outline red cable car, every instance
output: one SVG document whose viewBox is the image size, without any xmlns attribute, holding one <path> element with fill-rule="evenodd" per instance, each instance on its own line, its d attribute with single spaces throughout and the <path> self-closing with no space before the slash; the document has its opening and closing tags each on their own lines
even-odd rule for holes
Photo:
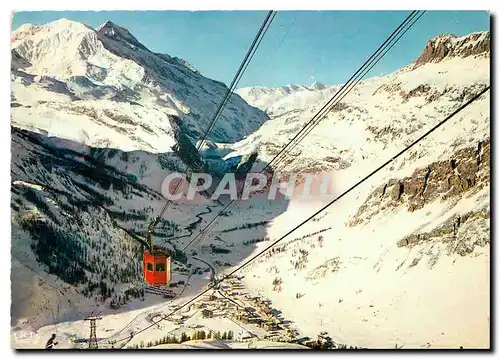
<svg viewBox="0 0 500 359">
<path fill-rule="evenodd" d="M 143 269 L 144 277 L 145 281 L 152 285 L 164 285 L 168 284 L 171 280 L 172 275 L 171 266 L 171 258 L 168 252 L 160 250 L 155 250 L 151 253 L 149 250 L 145 250 L 143 256 Z"/>
<path fill-rule="evenodd" d="M 169 283 L 172 277 L 171 260 L 170 254 L 166 251 L 153 248 L 151 231 L 148 231 L 148 243 L 149 249 L 143 252 L 143 272 L 144 280 L 151 285 L 156 286 L 165 285 Z"/>
</svg>

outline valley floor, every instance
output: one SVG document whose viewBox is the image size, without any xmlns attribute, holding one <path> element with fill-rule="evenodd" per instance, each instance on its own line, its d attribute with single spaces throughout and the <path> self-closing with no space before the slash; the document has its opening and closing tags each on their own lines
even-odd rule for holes
<svg viewBox="0 0 500 359">
<path fill-rule="evenodd" d="M 297 238 L 312 231 L 324 230 L 325 247 L 319 248 L 316 234 L 297 241 L 291 238 L 283 251 L 260 259 L 240 273 L 241 277 L 228 278 L 214 291 L 210 291 L 198 300 L 165 320 L 158 321 L 206 288 L 214 274 L 217 278 L 231 270 L 215 259 L 222 258 L 235 264 L 234 258 L 242 258 L 235 246 L 230 254 L 219 256 L 203 250 L 198 251 L 193 263 L 207 268 L 202 275 L 184 276 L 185 285 L 174 289 L 179 297 L 168 301 L 157 295 L 146 293 L 144 301 L 135 300 L 125 305 L 117 312 L 101 305 L 97 334 L 100 348 L 123 347 L 148 347 L 167 335 L 181 337 L 182 332 L 191 335 L 196 331 L 233 332 L 235 341 L 247 344 L 230 345 L 241 347 L 257 341 L 287 341 L 307 337 L 314 341 L 323 330 L 337 343 L 365 348 L 490 348 L 490 286 L 490 261 L 489 246 L 474 248 L 474 252 L 469 256 L 445 255 L 443 245 L 430 243 L 423 247 L 397 248 L 394 238 L 400 238 L 403 229 L 396 227 L 387 233 L 389 226 L 405 221 L 404 212 L 383 224 L 375 220 L 363 228 L 334 227 L 338 224 L 336 220 L 321 219 L 314 225 L 296 234 Z M 58 348 L 86 348 L 89 331 L 88 322 L 74 318 L 68 321 L 54 317 L 56 324 L 43 326 L 34 332 L 26 325 L 20 325 L 13 330 L 11 337 L 13 348 L 42 348 L 52 333 L 57 335 L 59 342 Z M 265 233 L 276 237 L 290 227 L 290 218 L 310 212 L 315 206 L 291 205 L 285 213 L 278 217 Z M 225 239 L 241 241 L 252 238 L 252 228 L 232 231 Z M 302 269 L 294 269 L 292 263 L 300 251 L 308 250 L 309 256 Z M 460 207 L 479 206 L 487 199 L 479 194 L 462 203 Z M 282 280 L 279 290 L 272 283 L 277 276 Z M 259 251 L 269 243 L 258 243 L 254 253 Z M 207 221 L 212 213 L 201 207 Z M 139 330 L 153 324 L 152 328 L 138 335 Z M 202 312 L 208 308 L 212 317 L 205 317 Z M 225 223 L 225 227 L 232 227 L 234 223 Z M 176 347 L 185 347 L 191 344 L 180 344 Z"/>
</svg>

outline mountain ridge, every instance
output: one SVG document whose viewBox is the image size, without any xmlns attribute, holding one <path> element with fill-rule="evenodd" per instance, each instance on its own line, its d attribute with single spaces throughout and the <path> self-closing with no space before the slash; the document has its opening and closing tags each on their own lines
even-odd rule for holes
<svg viewBox="0 0 500 359">
<path fill-rule="evenodd" d="M 204 133 L 227 89 L 224 84 L 204 77 L 186 61 L 178 58 L 152 52 L 143 45 L 127 30 L 109 21 L 94 29 L 84 24 L 64 19 L 42 25 L 23 25 L 13 32 L 11 46 L 12 94 L 17 104 L 12 113 L 13 123 L 18 126 L 76 140 L 92 146 L 107 142 L 106 146 L 130 150 L 144 150 L 156 152 L 167 152 L 175 141 L 167 118 L 172 115 L 181 119 L 184 124 L 183 128 L 194 142 Z M 252 133 L 268 119 L 264 112 L 248 105 L 238 94 L 233 94 L 209 138 L 221 142 L 234 142 Z M 111 123 L 100 112 L 111 109 L 130 119 L 129 124 Z M 93 109 L 97 117 L 89 116 L 89 112 L 80 112 L 74 117 L 60 118 L 61 110 L 73 114 L 75 108 L 82 106 Z M 73 131 L 62 131 L 52 122 L 71 122 Z M 152 129 L 149 133 L 131 122 L 147 126 Z"/>
<path fill-rule="evenodd" d="M 464 36 L 459 36 L 452 34 L 442 34 L 435 37 L 428 41 L 421 55 L 415 60 L 414 68 L 426 63 L 436 63 L 442 61 L 447 58 L 460 57 L 464 58 L 470 56 L 485 54 L 489 54 L 490 48 L 491 33 L 488 31 L 484 31 L 480 32 L 474 32 Z"/>
</svg>

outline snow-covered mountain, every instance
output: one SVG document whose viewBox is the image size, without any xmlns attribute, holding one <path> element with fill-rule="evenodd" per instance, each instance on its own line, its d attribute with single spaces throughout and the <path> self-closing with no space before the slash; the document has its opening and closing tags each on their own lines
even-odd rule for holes
<svg viewBox="0 0 500 359">
<path fill-rule="evenodd" d="M 173 116 L 180 118 L 183 131 L 195 140 L 204 133 L 227 89 L 224 84 L 204 77 L 184 60 L 167 55 L 152 52 L 143 45 L 127 30 L 109 21 L 94 29 L 82 23 L 62 19 L 43 25 L 23 25 L 12 33 L 12 123 L 16 126 L 52 136 L 69 139 L 95 147 L 107 147 L 125 150 L 146 150 L 150 152 L 168 152 L 175 141 L 171 120 Z M 221 142 L 234 142 L 255 131 L 268 118 L 263 112 L 246 104 L 238 95 L 233 94 L 210 137 Z"/>
<path fill-rule="evenodd" d="M 489 347 L 490 193 L 490 96 L 488 92 L 441 128 L 292 235 L 273 251 L 244 270 L 245 282 L 251 290 L 271 299 L 307 335 L 326 330 L 338 341 L 371 348 L 428 348 Z M 422 54 L 415 62 L 387 76 L 367 79 L 357 86 L 297 148 L 277 167 L 282 170 L 331 174 L 338 195 L 397 153 L 421 134 L 443 119 L 490 83 L 490 33 L 474 33 L 464 37 L 442 36 L 430 40 Z M 280 97 L 279 104 L 288 98 L 293 104 L 279 112 L 272 112 L 271 119 L 252 135 L 232 147 L 240 153 L 257 150 L 266 163 L 327 100 L 301 102 L 301 93 Z M 286 213 L 275 219 L 267 229 L 268 235 L 277 238 L 286 232 L 297 217 L 305 218 L 326 203 L 292 203 Z M 243 95 L 250 104 L 261 106 L 257 99 Z"/>
<path fill-rule="evenodd" d="M 13 112 L 24 107 L 13 107 L 12 154 L 13 280 L 24 284 L 12 290 L 16 305 L 12 332 L 30 329 L 42 339 L 14 339 L 14 346 L 34 348 L 43 344 L 45 337 L 59 327 L 62 348 L 75 348 L 74 339 L 89 335 L 82 319 L 97 304 L 103 316 L 98 333 L 100 347 L 108 347 L 113 339 L 131 338 L 128 347 L 154 343 L 169 334 L 180 338 L 183 332 L 233 330 L 240 343 L 229 347 L 240 347 L 272 338 L 314 338 L 326 331 L 336 342 L 368 348 L 484 348 L 490 346 L 490 276 L 490 96 L 489 91 L 439 129 L 237 274 L 241 277 L 228 281 L 179 313 L 135 337 L 135 333 L 198 294 L 210 281 L 210 271 L 220 277 L 282 236 L 325 204 L 327 199 L 268 201 L 263 197 L 239 202 L 183 256 L 174 249 L 184 247 L 198 228 L 203 228 L 223 207 L 219 202 L 193 206 L 174 205 L 156 236 L 157 243 L 167 246 L 176 256 L 174 273 L 177 297 L 169 301 L 146 294 L 144 302 L 134 298 L 141 283 L 130 269 L 140 261 L 133 235 L 143 232 L 148 221 L 164 204 L 158 192 L 164 175 L 185 166 L 177 153 L 156 154 L 140 151 L 129 153 L 115 149 L 99 149 L 82 144 L 67 127 L 56 126 L 63 140 L 19 129 Z M 334 182 L 334 194 L 340 194 L 456 109 L 490 83 L 489 33 L 474 33 L 460 38 L 450 35 L 432 38 L 417 60 L 390 75 L 366 79 L 344 98 L 277 169 L 307 173 L 328 173 Z M 207 150 L 223 153 L 231 164 L 258 152 L 258 165 L 266 164 L 341 86 L 288 86 L 276 89 L 254 88 L 238 90 L 244 100 L 270 115 L 271 119 L 239 142 L 221 144 L 217 138 L 207 144 Z M 111 55 L 119 46 L 124 56 L 148 69 L 155 66 L 156 55 L 136 57 L 144 51 L 125 31 L 105 23 L 99 30 L 130 44 L 126 51 L 116 43 L 107 44 Z M 57 93 L 40 87 L 59 88 L 59 78 L 43 81 L 17 85 L 18 96 L 23 93 L 34 103 Z M 50 257 L 42 229 L 79 246 L 73 251 L 63 246 Z M 31 57 L 18 56 L 14 48 L 13 61 L 18 68 L 34 66 L 41 72 L 57 64 L 32 65 Z M 117 295 L 103 292 L 100 281 L 120 295 L 118 311 L 108 305 Z M 94 104 L 104 101 L 118 111 L 121 103 L 113 100 L 93 99 Z M 169 67 L 189 66 L 180 60 L 168 58 Z M 60 272 L 63 259 L 73 264 L 65 275 Z M 58 101 L 48 100 L 69 106 L 84 100 Z M 247 321 L 258 315 L 265 322 L 258 325 Z M 186 343 L 183 347 L 206 347 L 207 343 Z M 15 79 L 29 76 L 13 69 Z M 201 315 L 208 307 L 214 317 Z M 40 90 L 30 97 L 31 85 Z M 189 122 L 189 115 L 175 115 Z M 46 120 L 36 117 L 34 126 Z M 82 264 L 85 281 L 77 265 Z M 41 286 L 30 285 L 32 279 Z M 250 307 L 246 317 L 241 313 Z"/>
<path fill-rule="evenodd" d="M 490 80 L 489 33 L 475 33 L 458 39 L 452 36 L 433 38 L 417 61 L 387 76 L 369 78 L 360 83 L 339 103 L 329 112 L 327 116 L 277 167 L 286 167 L 288 171 L 312 172 L 362 169 L 361 163 L 379 158 L 382 153 L 394 153 L 401 148 L 421 130 L 440 121 L 445 114 L 450 112 L 487 85 Z M 300 90 L 286 94 L 280 89 L 247 89 L 239 93 L 251 104 L 267 111 L 271 117 L 261 128 L 245 139 L 230 146 L 236 153 L 259 152 L 259 159 L 269 162 L 277 153 L 322 107 L 340 87 L 330 86 L 316 91 Z M 451 130 L 455 132 L 438 141 L 446 148 L 450 148 L 456 137 L 470 124 L 464 120 Z M 471 137 L 463 140 L 471 144 L 489 131 L 489 124 L 481 121 L 474 130 L 470 129 Z M 480 112 L 474 117 L 488 115 L 476 109 L 484 109 L 488 101 L 487 96 L 471 106 L 474 113 Z M 443 153 L 417 148 L 412 150 L 418 159 L 426 153 L 436 159 Z M 270 107 L 251 94 L 263 93 L 264 100 L 271 96 L 278 98 L 276 103 Z M 432 46 L 438 46 L 433 57 L 428 54 Z M 447 145 L 440 142 L 447 141 Z"/>
<path fill-rule="evenodd" d="M 288 85 L 275 88 L 254 87 L 241 88 L 235 91 L 247 102 L 271 115 L 276 113 L 280 113 L 288 108 L 294 108 L 305 106 L 309 103 L 326 99 L 322 97 L 318 98 L 320 91 L 326 90 L 325 95 L 332 95 L 338 90 L 338 86 L 326 86 L 318 82 L 316 82 L 309 86 L 299 85 Z"/>
</svg>

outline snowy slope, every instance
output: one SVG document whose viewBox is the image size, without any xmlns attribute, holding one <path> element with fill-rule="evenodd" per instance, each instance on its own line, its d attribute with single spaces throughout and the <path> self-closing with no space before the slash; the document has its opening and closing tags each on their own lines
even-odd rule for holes
<svg viewBox="0 0 500 359">
<path fill-rule="evenodd" d="M 377 161 L 383 153 L 395 153 L 423 130 L 435 124 L 488 84 L 490 80 L 489 46 L 486 51 L 470 56 L 448 56 L 440 61 L 430 61 L 418 65 L 412 64 L 387 76 L 370 78 L 357 85 L 327 116 L 277 167 L 282 168 L 286 166 L 287 171 L 311 172 L 315 173 L 345 170 L 356 172 L 364 167 L 365 161 Z M 316 91 L 296 92 L 281 98 L 273 107 L 272 120 L 265 123 L 260 129 L 244 140 L 229 146 L 234 152 L 231 156 L 258 150 L 260 160 L 268 163 L 278 152 L 322 107 L 335 93 L 338 86 Z M 469 131 L 471 137 L 462 139 L 462 145 L 471 144 L 489 131 L 489 124 L 476 118 L 483 117 L 488 109 L 488 95 L 484 97 L 471 106 L 470 113 L 474 113 L 474 126 L 469 126 L 469 120 L 458 121 L 459 125 L 452 129 L 455 133 L 439 139 L 437 145 L 449 148 L 463 130 Z M 411 151 L 419 158 L 426 154 L 436 160 L 442 152 L 417 148 Z M 244 96 L 251 105 L 260 106 L 250 97 Z M 460 41 L 460 46 L 468 48 L 469 42 Z M 475 43 L 476 35 L 472 33 L 470 41 Z"/>
<path fill-rule="evenodd" d="M 326 330 L 336 343 L 370 348 L 486 348 L 490 346 L 489 322 L 490 218 L 490 96 L 488 92 L 433 134 L 322 213 L 239 273 L 245 289 L 229 290 L 225 294 L 245 307 L 253 304 L 249 298 L 257 296 L 271 301 L 276 313 L 273 320 L 290 321 L 282 332 L 288 337 L 306 336 L 312 338 Z M 477 33 L 458 39 L 452 36 L 431 40 L 419 60 L 387 76 L 368 79 L 356 87 L 300 145 L 279 169 L 329 174 L 334 181 L 334 194 L 339 194 L 441 120 L 490 83 L 489 34 Z M 114 224 L 103 210 L 91 207 L 80 216 L 96 217 L 94 225 L 117 240 L 123 234 L 120 228 L 143 230 L 146 222 L 139 217 L 157 212 L 163 202 L 156 195 L 161 177 L 181 165 L 177 156 L 167 153 L 162 161 L 154 154 L 138 151 L 127 154 L 112 149 L 98 150 L 73 142 L 39 136 L 34 138 L 17 129 L 13 130 L 13 205 L 16 251 L 24 254 L 16 263 L 17 268 L 34 264 L 34 273 L 46 283 L 54 284 L 34 261 L 29 234 L 23 233 L 15 221 L 48 218 L 45 205 L 37 206 L 19 189 L 28 186 L 42 195 L 52 213 L 64 212 L 65 197 L 38 182 L 51 183 L 60 191 L 87 198 L 95 191 L 113 199 L 108 209 L 129 214 L 124 220 L 119 212 Z M 219 277 L 261 250 L 327 203 L 326 199 L 268 201 L 264 196 L 237 202 L 209 233 L 201 237 L 187 252 L 187 263 L 202 270 L 188 278 L 179 262 L 175 276 L 189 282 L 181 296 L 169 302 L 146 296 L 146 301 L 130 300 L 117 312 L 104 305 L 98 337 L 122 339 L 152 323 L 152 318 L 169 312 L 207 287 L 212 269 Z M 258 150 L 260 165 L 267 163 L 340 86 L 290 86 L 286 89 L 246 89 L 239 92 L 249 103 L 269 113 L 272 119 L 242 141 L 223 144 L 211 142 L 210 149 L 219 151 L 232 161 Z M 204 318 L 193 304 L 174 317 L 186 317 L 180 325 L 172 318 L 132 338 L 127 347 L 158 340 L 166 335 L 197 330 L 233 330 L 244 348 L 273 334 L 263 328 L 238 322 L 227 302 L 222 302 L 214 318 Z M 63 348 L 75 348 L 70 338 L 86 336 L 88 329 L 74 309 L 66 308 L 65 315 L 30 325 L 39 341 L 18 339 L 15 334 L 29 325 L 37 308 L 49 316 L 58 309 L 45 305 L 56 292 L 40 290 L 41 303 L 25 303 L 13 335 L 15 347 L 40 347 L 55 327 L 45 323 L 57 321 Z M 202 229 L 223 207 L 219 202 L 196 206 L 175 205 L 167 217 L 178 225 L 181 236 L 198 217 Z M 76 171 L 75 160 L 85 168 L 100 168 L 134 189 L 126 192 L 117 182 L 110 189 L 91 172 Z M 72 231 L 87 232 L 91 241 L 102 245 L 97 230 L 83 223 Z M 191 239 L 189 235 L 164 244 L 181 247 Z M 73 151 L 69 153 L 50 151 L 38 141 Z M 212 305 L 215 300 L 202 297 L 199 302 Z M 75 184 L 89 181 L 91 191 Z M 91 306 L 81 297 L 79 309 Z M 130 275 L 122 284 L 129 285 L 135 279 Z M 105 338 L 99 344 L 110 347 Z M 130 36 L 119 32 L 128 42 Z M 181 345 L 200 347 L 188 342 Z M 18 298 L 26 300 L 21 290 Z M 122 247 L 125 256 L 132 254 Z"/>
<path fill-rule="evenodd" d="M 486 94 L 430 136 L 281 243 L 278 251 L 264 256 L 244 271 L 245 282 L 251 290 L 271 299 L 300 329 L 302 335 L 312 336 L 322 330 L 328 331 L 336 341 L 369 348 L 457 348 L 488 348 L 490 344 L 489 280 L 490 260 L 489 140 L 490 136 L 490 95 Z M 390 75 L 366 80 L 344 99 L 339 107 L 303 141 L 286 162 L 287 170 L 330 173 L 336 184 L 335 194 L 340 194 L 363 176 L 369 173 L 490 83 L 489 34 L 476 33 L 460 38 L 449 36 L 431 40 L 418 61 Z M 294 99 L 296 105 L 283 110 L 282 116 L 276 114 L 256 133 L 233 147 L 239 154 L 258 145 L 262 157 L 267 159 L 312 116 L 320 104 L 313 102 L 303 107 Z M 286 212 L 275 219 L 266 229 L 271 238 L 278 238 L 287 232 L 298 217 L 305 218 L 323 206 L 327 201 L 292 202 Z M 276 277 L 282 282 L 279 292 L 272 283 Z M 322 243 L 316 233 L 324 229 Z M 430 47 L 435 57 L 427 56 Z"/>
<path fill-rule="evenodd" d="M 323 100 L 320 94 L 332 96 L 337 89 L 337 86 L 326 86 L 320 83 L 316 82 L 309 86 L 297 85 L 289 85 L 275 88 L 257 87 L 253 87 L 241 88 L 236 91 L 242 98 L 250 104 L 266 112 L 271 116 L 275 113 L 280 113 L 289 108 L 295 110 L 304 106 L 313 101 Z"/>
<path fill-rule="evenodd" d="M 184 131 L 195 139 L 204 133 L 227 89 L 224 84 L 204 77 L 184 60 L 152 52 L 143 45 L 125 29 L 108 21 L 97 29 L 93 29 L 84 24 L 63 19 L 43 25 L 24 24 L 12 33 L 12 125 L 50 135 L 77 141 L 96 147 L 108 147 L 126 150 L 146 150 L 152 152 L 167 152 L 175 142 L 171 122 L 172 116 L 179 117 Z M 211 138 L 225 143 L 239 140 L 256 130 L 268 118 L 263 112 L 246 104 L 238 95 L 233 94 L 226 108 L 212 133 Z"/>
<path fill-rule="evenodd" d="M 120 296 L 128 301 L 142 288 L 140 263 L 143 246 L 135 237 L 144 238 L 144 232 L 151 218 L 158 213 L 165 203 L 160 191 L 162 180 L 178 166 L 179 159 L 172 155 L 158 155 L 142 152 L 124 152 L 113 149 L 96 149 L 74 142 L 47 137 L 12 127 L 11 207 L 13 272 L 12 277 L 12 327 L 36 328 L 47 323 L 78 318 L 89 313 L 98 306 L 109 310 L 109 300 Z M 190 218 L 194 213 L 206 211 L 206 206 L 193 205 L 188 208 L 176 206 L 168 218 L 158 225 L 155 235 L 155 244 L 174 249 L 183 246 L 189 239 L 189 232 L 184 229 L 197 219 Z M 183 237 L 170 244 L 169 238 L 176 236 Z M 173 270 L 186 267 L 181 262 Z M 177 273 L 177 279 L 185 278 L 185 274 Z"/>
<path fill-rule="evenodd" d="M 432 347 L 443 348 L 486 348 L 490 346 L 489 327 L 489 278 L 490 261 L 489 252 L 489 186 L 468 191 L 459 197 L 447 200 L 438 199 L 413 212 L 401 205 L 386 210 L 373 217 L 366 223 L 350 226 L 349 222 L 363 203 L 372 184 L 379 181 L 371 181 L 356 190 L 331 207 L 315 221 L 309 223 L 277 246 L 281 250 L 259 260 L 241 273 L 251 291 L 271 299 L 284 314 L 298 326 L 302 335 L 312 336 L 322 330 L 330 332 L 335 341 L 368 348 L 393 348 L 396 344 L 408 348 L 424 348 L 429 342 Z M 304 218 L 319 209 L 325 203 L 311 203 L 307 206 L 292 203 L 287 212 L 270 223 L 267 232 L 272 239 L 278 239 L 290 229 L 290 225 L 297 217 Z M 425 240 L 406 246 L 400 244 L 405 237 L 419 233 L 426 234 Z M 461 223 L 455 235 L 449 224 L 461 217 Z M 272 285 L 274 278 L 281 278 L 282 290 L 277 292 Z M 326 231 L 300 240 L 302 236 L 316 233 L 321 230 Z M 303 293 L 303 297 L 296 299 L 296 293 Z M 299 261 L 304 267 L 295 267 Z M 322 245 L 318 239 L 323 236 Z M 267 243 L 258 246 L 263 248 Z"/>
</svg>

